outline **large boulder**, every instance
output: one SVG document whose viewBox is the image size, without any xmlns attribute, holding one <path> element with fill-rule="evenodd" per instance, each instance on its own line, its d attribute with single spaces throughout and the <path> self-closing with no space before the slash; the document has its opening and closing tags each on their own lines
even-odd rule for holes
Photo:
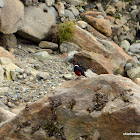
<svg viewBox="0 0 140 140">
<path fill-rule="evenodd" d="M 0 18 L 0 32 L 4 33 L 5 34 L 9 34 L 17 32 L 17 30 L 21 28 L 23 19 L 24 17 L 24 7 L 21 1 L 19 0 L 3 0 L 4 4 L 4 6 L 0 8 L 0 13 L 1 11 Z"/>
<path fill-rule="evenodd" d="M 118 46 L 118 45 L 113 42 L 103 39 L 99 39 L 95 37 L 91 34 L 85 30 L 76 25 L 75 28 L 74 33 L 72 38 L 72 42 L 76 43 L 78 45 L 83 49 L 87 51 L 97 53 L 102 55 L 109 60 L 113 67 L 113 71 L 116 73 L 122 74 L 123 76 L 124 72 L 124 67 L 126 63 L 129 59 L 133 59 L 130 56 L 125 53 L 123 49 Z"/>
<path fill-rule="evenodd" d="M 56 23 L 56 18 L 57 14 L 56 10 L 52 7 L 47 7 L 46 4 L 40 4 L 39 7 L 25 7 L 25 13 L 24 22 L 22 27 L 18 32 L 19 35 L 25 38 L 32 40 L 36 42 L 40 42 L 43 39 L 47 37 L 48 32 L 49 32 L 51 27 Z"/>
<path fill-rule="evenodd" d="M 74 80 L 70 81 L 58 88 L 51 94 L 36 102 L 32 104 L 27 104 L 25 108 L 15 118 L 10 121 L 3 124 L 0 128 L 0 139 L 4 140 L 9 139 L 24 140 L 26 139 L 35 140 L 39 137 L 40 140 L 49 139 L 64 139 L 68 140 L 85 139 L 92 139 L 96 140 L 95 138 L 99 139 L 103 139 L 107 140 L 112 139 L 116 140 L 120 139 L 125 140 L 131 140 L 136 138 L 140 138 L 140 136 L 133 136 L 129 137 L 122 134 L 128 132 L 139 132 L 140 124 L 139 125 L 140 113 L 140 96 L 139 92 L 140 90 L 140 86 L 137 85 L 129 79 L 119 76 L 106 74 L 104 75 L 96 76 L 93 78 Z"/>
<path fill-rule="evenodd" d="M 74 63 L 80 65 L 78 66 L 82 66 L 85 69 L 90 69 L 94 71 L 95 73 L 100 74 L 113 74 L 113 67 L 111 63 L 110 63 L 108 59 L 106 59 L 103 55 L 95 53 L 89 52 L 91 53 L 87 53 L 83 52 L 81 53 L 76 53 L 74 56 Z"/>
<path fill-rule="evenodd" d="M 95 137 L 95 133 L 98 132 L 100 139 L 104 139 L 106 140 L 112 138 L 115 140 L 120 139 L 126 140 L 130 140 L 133 136 L 131 138 L 122 134 L 128 132 L 139 132 L 139 128 L 140 126 L 139 122 L 140 114 L 140 102 L 139 104 L 140 97 L 139 90 L 140 92 L 140 87 L 127 78 L 124 78 L 120 76 L 110 75 L 101 75 L 93 78 L 90 78 L 77 81 L 77 80 L 66 83 L 65 85 L 57 89 L 55 93 L 49 99 L 53 100 L 56 104 L 61 102 L 60 106 L 56 107 L 57 120 L 63 127 L 64 134 L 67 140 L 74 140 L 80 138 L 78 137 L 89 138 L 91 135 L 93 140 Z"/>
<path fill-rule="evenodd" d="M 87 15 L 85 17 L 86 21 L 90 24 L 96 29 L 102 33 L 107 36 L 110 36 L 112 33 L 112 29 L 111 28 L 112 26 L 109 20 L 97 18 Z"/>
</svg>

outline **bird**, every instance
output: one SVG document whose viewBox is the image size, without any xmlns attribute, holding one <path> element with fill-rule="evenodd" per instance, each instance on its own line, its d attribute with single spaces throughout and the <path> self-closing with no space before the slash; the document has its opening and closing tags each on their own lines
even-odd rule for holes
<svg viewBox="0 0 140 140">
<path fill-rule="evenodd" d="M 81 68 L 77 65 L 74 66 L 74 71 L 76 75 L 81 76 L 85 76 L 87 79 L 87 77 L 82 69 L 83 68 Z"/>
</svg>

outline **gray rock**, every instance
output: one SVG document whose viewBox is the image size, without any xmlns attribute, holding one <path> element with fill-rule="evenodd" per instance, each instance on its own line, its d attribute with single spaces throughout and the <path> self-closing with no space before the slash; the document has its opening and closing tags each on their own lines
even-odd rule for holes
<svg viewBox="0 0 140 140">
<path fill-rule="evenodd" d="M 39 43 L 39 47 L 43 49 L 49 49 L 54 50 L 58 49 L 58 44 L 51 42 L 46 41 L 42 41 Z"/>
<path fill-rule="evenodd" d="M 98 75 L 99 74 L 97 74 L 93 72 L 91 71 L 93 70 L 87 69 L 85 73 L 85 74 L 88 78 L 95 77 Z"/>
<path fill-rule="evenodd" d="M 49 77 L 49 73 L 47 72 L 41 72 L 36 75 L 36 76 L 38 80 L 45 79 L 43 80 L 47 80 Z"/>
<path fill-rule="evenodd" d="M 71 10 L 74 15 L 74 16 L 78 16 L 79 15 L 79 11 L 77 9 L 74 5 L 71 5 L 71 7 L 67 9 Z"/>
<path fill-rule="evenodd" d="M 78 21 L 77 23 L 79 27 L 83 28 L 83 29 L 87 27 L 88 23 L 87 25 L 87 22 L 83 21 Z"/>
<path fill-rule="evenodd" d="M 0 108 L 0 123 L 11 119 L 17 115 L 9 111 L 2 108 Z"/>
<path fill-rule="evenodd" d="M 72 75 L 70 74 L 66 74 L 62 76 L 64 77 L 64 79 L 68 80 L 72 80 Z"/>
<path fill-rule="evenodd" d="M 81 48 L 77 45 L 73 43 L 69 42 L 63 42 L 60 46 L 60 52 L 63 53 L 68 53 L 72 51 L 79 51 L 80 49 Z"/>
<path fill-rule="evenodd" d="M 0 8 L 3 8 L 4 6 L 5 5 L 3 0 L 0 0 Z"/>
<path fill-rule="evenodd" d="M 11 70 L 10 73 L 12 80 L 15 81 L 16 80 L 16 76 L 17 74 L 15 70 Z"/>
<path fill-rule="evenodd" d="M 140 43 L 136 43 L 138 44 L 132 44 L 130 47 L 130 51 L 134 53 L 140 53 Z"/>
<path fill-rule="evenodd" d="M 126 40 L 124 40 L 122 41 L 121 42 L 120 46 L 123 50 L 124 49 L 127 53 L 130 48 L 130 43 Z"/>
<path fill-rule="evenodd" d="M 54 5 L 55 1 L 56 0 L 45 0 L 45 1 L 47 5 L 47 6 L 51 6 Z"/>
<path fill-rule="evenodd" d="M 8 106 L 11 108 L 15 106 L 13 103 L 9 102 L 8 101 Z"/>
<path fill-rule="evenodd" d="M 64 4 L 62 2 L 58 2 L 55 6 L 55 7 L 57 10 L 60 17 L 63 17 L 65 13 L 64 11 L 65 9 Z"/>
<path fill-rule="evenodd" d="M 2 65 L 6 65 L 12 63 L 11 59 L 10 59 L 6 57 L 1 57 L 0 60 L 0 64 Z"/>
<path fill-rule="evenodd" d="M 27 6 L 31 6 L 33 4 L 32 0 L 24 0 L 25 2 L 26 7 Z"/>
<path fill-rule="evenodd" d="M 137 5 L 133 5 L 132 7 L 131 5 L 131 9 L 136 10 L 137 9 Z"/>
<path fill-rule="evenodd" d="M 6 110 L 9 110 L 7 106 L 0 100 L 0 108 L 2 108 Z"/>
<path fill-rule="evenodd" d="M 137 79 L 135 78 L 140 78 L 140 67 L 135 67 L 137 68 L 132 68 L 129 70 L 127 70 L 127 75 L 133 80 Z"/>
<path fill-rule="evenodd" d="M 130 14 L 132 19 L 136 21 L 138 20 L 137 16 L 139 13 L 139 11 L 137 10 L 132 10 Z"/>
<path fill-rule="evenodd" d="M 25 13 L 24 22 L 22 27 L 18 32 L 19 35 L 25 38 L 32 40 L 36 42 L 38 42 L 45 38 L 46 38 L 46 36 L 53 24 L 54 25 L 56 22 L 57 13 L 56 10 L 52 7 L 47 7 L 46 4 L 40 4 L 39 7 L 31 6 L 33 7 L 25 7 Z"/>
<path fill-rule="evenodd" d="M 130 70 L 132 68 L 133 64 L 131 63 L 127 63 L 125 66 L 125 71 Z"/>
<path fill-rule="evenodd" d="M 34 54 L 34 57 L 38 59 L 39 60 L 45 60 L 43 59 L 49 58 L 49 56 L 48 52 L 44 51 L 45 52 L 39 52 Z"/>
<path fill-rule="evenodd" d="M 22 26 L 22 24 L 24 16 L 24 6 L 22 2 L 18 0 L 4 0 L 4 4 L 2 0 L 0 0 L 0 4 L 2 8 L 0 10 L 1 10 L 0 19 L 1 23 L 0 28 L 0 32 L 4 33 L 5 34 L 11 34 L 17 32 Z"/>
<path fill-rule="evenodd" d="M 75 18 L 73 14 L 70 10 L 64 10 L 64 16 L 70 20 L 75 20 Z"/>
<path fill-rule="evenodd" d="M 83 0 L 70 0 L 70 4 L 76 6 L 85 6 L 87 3 Z"/>
<path fill-rule="evenodd" d="M 8 93 L 9 87 L 0 87 L 0 95 L 4 95 Z"/>
<path fill-rule="evenodd" d="M 78 53 L 78 51 L 72 51 L 68 53 L 67 58 L 66 58 L 68 62 L 73 62 L 74 58 L 74 54 Z"/>
</svg>

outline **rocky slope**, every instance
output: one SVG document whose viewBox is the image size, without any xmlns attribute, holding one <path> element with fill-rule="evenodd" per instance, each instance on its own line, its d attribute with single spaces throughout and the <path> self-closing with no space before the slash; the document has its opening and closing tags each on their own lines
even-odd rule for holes
<svg viewBox="0 0 140 140">
<path fill-rule="evenodd" d="M 80 139 L 106 139 L 138 139 L 134 136 L 127 137 L 121 134 L 125 132 L 139 132 L 139 110 L 140 106 L 139 102 L 140 68 L 140 4 L 139 0 L 125 1 L 114 0 L 108 1 L 97 0 L 97 1 L 74 0 L 0 0 L 1 17 L 0 32 L 0 98 L 0 139 L 39 139 L 66 139 L 71 140 Z M 76 77 L 73 71 L 73 64 L 78 64 L 85 70 L 88 77 L 96 77 L 94 78 L 76 80 Z M 70 25 L 72 20 L 72 32 L 70 40 L 66 40 L 68 32 L 63 33 L 63 29 L 67 24 Z M 61 41 L 58 37 L 59 31 L 62 36 L 65 41 Z M 60 87 L 55 90 L 59 85 Z"/>
</svg>

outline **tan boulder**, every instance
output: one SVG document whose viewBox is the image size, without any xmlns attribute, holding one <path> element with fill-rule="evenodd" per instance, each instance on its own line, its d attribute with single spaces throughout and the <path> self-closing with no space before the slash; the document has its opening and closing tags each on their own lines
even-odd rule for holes
<svg viewBox="0 0 140 140">
<path fill-rule="evenodd" d="M 88 24 L 87 27 L 87 31 L 89 32 L 94 36 L 98 38 L 106 39 L 107 37 L 95 29 L 95 28 Z"/>
<path fill-rule="evenodd" d="M 24 17 L 24 7 L 21 1 L 19 0 L 3 0 L 4 4 L 4 7 L 2 8 L 0 8 L 1 13 L 0 18 L 1 22 L 0 27 L 0 31 L 5 34 L 9 34 L 17 32 L 17 30 L 21 28 L 23 19 Z"/>
<path fill-rule="evenodd" d="M 140 114 L 140 102 L 139 104 L 140 97 L 139 93 L 140 87 L 130 80 L 130 79 L 119 76 L 108 74 L 104 75 L 96 76 L 92 78 L 85 79 L 85 78 L 77 80 L 72 80 L 61 86 L 54 91 L 53 90 L 53 94 L 48 95 L 48 97 L 44 96 L 43 99 L 31 104 L 27 104 L 25 108 L 14 118 L 10 121 L 4 124 L 0 128 L 0 139 L 4 140 L 8 139 L 25 140 L 25 139 L 36 140 L 38 136 L 42 140 L 46 139 L 50 140 L 54 139 L 55 140 L 59 139 L 74 140 L 82 138 L 104 139 L 109 140 L 111 137 L 115 140 L 121 139 L 126 140 L 130 140 L 129 136 L 124 136 L 123 133 L 128 132 L 139 132 L 139 128 L 140 126 L 139 122 Z M 135 138 L 132 135 L 131 138 Z"/>
<path fill-rule="evenodd" d="M 124 74 L 124 67 L 126 63 L 129 59 L 133 59 L 130 56 L 125 53 L 123 49 L 118 46 L 118 45 L 113 42 L 101 39 L 96 39 L 93 35 L 77 26 L 75 26 L 75 31 L 73 36 L 72 41 L 78 45 L 83 49 L 87 51 L 97 53 L 102 55 L 110 61 L 113 66 L 113 70 L 115 73 Z"/>
<path fill-rule="evenodd" d="M 4 34 L 0 35 L 0 45 L 1 45 L 8 48 L 10 51 L 10 48 L 12 48 L 16 47 L 17 43 L 17 40 L 14 34 Z"/>
<path fill-rule="evenodd" d="M 105 12 L 110 15 L 114 15 L 116 11 L 116 9 L 112 6 L 110 5 L 106 10 Z"/>
<path fill-rule="evenodd" d="M 111 137 L 115 140 L 119 139 L 126 140 L 130 140 L 128 136 L 124 136 L 123 133 L 128 132 L 139 132 L 140 124 L 136 122 L 139 121 L 140 115 L 140 102 L 139 104 L 140 94 L 139 96 L 140 87 L 131 81 L 130 79 L 121 77 L 121 76 L 110 75 L 102 75 L 91 78 L 79 80 L 71 81 L 60 87 L 59 87 L 49 99 L 52 100 L 61 102 L 61 105 L 56 108 L 57 120 L 63 127 L 64 134 L 67 140 L 74 140 L 84 136 L 88 137 L 94 136 L 96 131 L 101 139 L 109 140 Z"/>
<path fill-rule="evenodd" d="M 14 56 L 11 54 L 13 53 L 11 53 L 3 48 L 4 47 L 0 47 L 0 57 L 6 57 L 12 59 L 14 59 Z"/>
<path fill-rule="evenodd" d="M 37 7 L 25 7 L 25 13 L 24 22 L 22 27 L 18 32 L 19 35 L 25 38 L 32 40 L 36 42 L 40 42 L 42 39 L 46 38 L 48 33 L 49 33 L 50 28 L 56 23 L 56 18 L 57 14 L 56 10 L 52 7 L 47 7 L 46 4 L 41 4 Z"/>
<path fill-rule="evenodd" d="M 85 17 L 87 15 L 94 17 L 96 17 L 96 18 L 101 15 L 102 16 L 105 18 L 106 18 L 105 14 L 103 12 L 95 11 L 87 11 L 85 12 L 80 14 L 81 17 Z"/>
<path fill-rule="evenodd" d="M 94 71 L 95 73 L 100 74 L 113 74 L 113 67 L 111 63 L 110 63 L 108 59 L 106 59 L 103 55 L 95 53 L 89 52 L 91 53 L 87 53 L 81 52 L 83 53 L 76 53 L 74 56 L 74 63 L 80 65 L 78 66 L 82 66 L 85 69 L 90 69 Z"/>
<path fill-rule="evenodd" d="M 86 21 L 94 27 L 94 28 L 107 36 L 109 36 L 113 33 L 112 32 L 111 26 L 112 28 L 110 21 L 105 19 L 96 18 L 88 15 L 85 16 Z"/>
</svg>

